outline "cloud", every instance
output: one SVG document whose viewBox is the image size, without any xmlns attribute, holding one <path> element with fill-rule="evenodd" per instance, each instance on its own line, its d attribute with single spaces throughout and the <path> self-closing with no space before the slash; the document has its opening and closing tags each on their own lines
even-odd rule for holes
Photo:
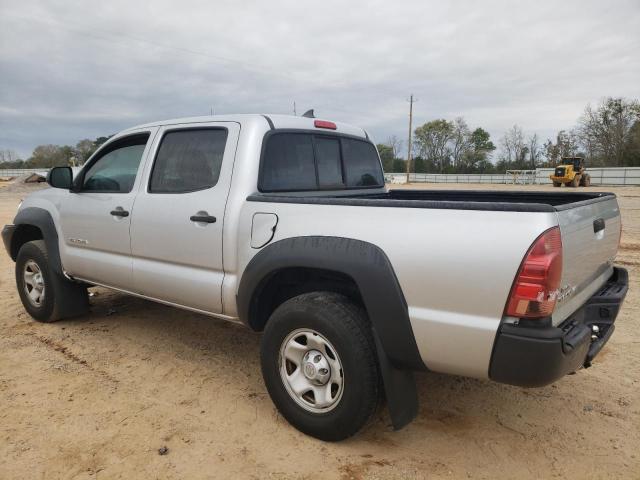
<svg viewBox="0 0 640 480">
<path fill-rule="evenodd" d="M 640 5 L 637 0 L 601 2 L 596 1 L 534 2 L 489 1 L 425 2 L 301 2 L 173 1 L 157 0 L 145 2 L 0 1 L 3 28 L 0 34 L 0 148 L 12 148 L 27 157 L 35 145 L 47 143 L 74 143 L 84 137 L 92 138 L 152 120 L 210 113 L 291 112 L 295 101 L 299 112 L 313 107 L 321 117 L 355 123 L 368 129 L 379 142 L 394 134 L 403 139 L 407 133 L 407 97 L 411 92 L 420 100 L 415 106 L 416 125 L 433 118 L 464 116 L 470 125 L 486 127 L 495 139 L 514 123 L 545 138 L 573 125 L 586 104 L 607 96 L 640 97 Z"/>
</svg>

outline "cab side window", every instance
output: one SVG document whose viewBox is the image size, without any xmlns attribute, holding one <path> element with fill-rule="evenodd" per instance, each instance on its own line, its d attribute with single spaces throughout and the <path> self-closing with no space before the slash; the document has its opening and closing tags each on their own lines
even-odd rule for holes
<svg viewBox="0 0 640 480">
<path fill-rule="evenodd" d="M 114 142 L 105 148 L 98 159 L 92 162 L 84 176 L 81 190 L 89 192 L 118 193 L 128 193 L 132 190 L 145 147 L 150 134 L 144 134 L 128 137 Z"/>
<path fill-rule="evenodd" d="M 158 149 L 149 184 L 149 193 L 185 193 L 207 189 L 216 185 L 220 174 L 228 132 L 226 128 L 203 128 L 183 130 L 170 131 L 164 135 Z"/>
</svg>

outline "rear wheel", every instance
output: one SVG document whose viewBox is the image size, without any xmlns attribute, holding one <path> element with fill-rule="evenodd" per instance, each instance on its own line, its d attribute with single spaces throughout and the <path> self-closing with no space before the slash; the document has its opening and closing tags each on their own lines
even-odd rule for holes
<svg viewBox="0 0 640 480">
<path fill-rule="evenodd" d="M 24 244 L 20 249 L 17 256 L 15 270 L 17 288 L 23 305 L 29 314 L 36 320 L 42 322 L 51 322 L 63 318 L 63 312 L 75 311 L 80 312 L 88 310 L 88 301 L 86 287 L 73 283 L 52 270 L 50 266 L 46 246 L 44 240 L 36 240 Z"/>
<path fill-rule="evenodd" d="M 585 187 L 589 187 L 590 185 L 590 175 L 586 174 L 583 177 L 582 185 Z"/>
<path fill-rule="evenodd" d="M 341 295 L 327 292 L 313 292 L 295 297 L 285 302 L 275 310 L 267 324 L 261 344 L 261 361 L 263 377 L 272 400 L 280 412 L 294 427 L 307 434 L 323 440 L 332 441 L 341 440 L 353 435 L 364 425 L 374 412 L 379 399 L 380 381 L 372 333 L 363 310 Z"/>
<path fill-rule="evenodd" d="M 562 183 L 560 182 L 553 182 L 553 186 L 556 187 L 561 187 Z"/>
</svg>

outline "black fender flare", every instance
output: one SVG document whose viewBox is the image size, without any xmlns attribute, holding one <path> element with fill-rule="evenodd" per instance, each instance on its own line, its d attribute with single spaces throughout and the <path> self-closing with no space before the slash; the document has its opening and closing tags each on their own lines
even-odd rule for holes
<svg viewBox="0 0 640 480">
<path fill-rule="evenodd" d="M 418 408 L 417 393 L 412 370 L 426 370 L 418 350 L 409 318 L 407 304 L 392 266 L 386 254 L 377 246 L 368 242 L 348 238 L 324 236 L 305 236 L 288 238 L 269 244 L 251 259 L 243 273 L 237 295 L 238 314 L 242 322 L 249 325 L 256 294 L 273 273 L 286 268 L 304 267 L 334 271 L 348 276 L 356 283 L 371 322 L 381 371 L 392 421 L 395 428 L 400 428 L 410 422 L 415 416 Z"/>
<path fill-rule="evenodd" d="M 29 207 L 19 210 L 13 222 L 18 231 L 20 225 L 29 225 L 39 228 L 42 233 L 44 242 L 46 246 L 50 264 L 55 273 L 64 276 L 59 250 L 58 236 L 52 216 L 47 210 L 37 207 Z M 12 259 L 15 261 L 18 251 L 12 244 L 11 249 Z M 13 239 L 14 243 L 16 239 L 15 233 Z"/>
</svg>

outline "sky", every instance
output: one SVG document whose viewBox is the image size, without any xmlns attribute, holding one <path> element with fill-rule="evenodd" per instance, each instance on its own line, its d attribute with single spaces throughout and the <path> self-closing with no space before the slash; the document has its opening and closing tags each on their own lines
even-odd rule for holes
<svg viewBox="0 0 640 480">
<path fill-rule="evenodd" d="M 140 123 L 185 116 L 229 113 L 293 113 L 294 100 L 299 114 L 312 107 L 319 118 L 347 122 L 366 128 L 377 142 L 384 142 L 393 134 L 406 143 L 408 133 L 408 97 L 414 93 L 414 127 L 433 119 L 463 116 L 471 128 L 481 126 L 490 132 L 495 143 L 514 123 L 544 139 L 573 126 L 588 103 L 596 104 L 605 96 L 640 98 L 640 0 L 562 1 L 366 1 L 166 1 L 60 1 L 0 0 L 0 150 L 12 149 L 25 159 L 40 144 L 74 144 L 81 139 L 108 135 Z"/>
</svg>

